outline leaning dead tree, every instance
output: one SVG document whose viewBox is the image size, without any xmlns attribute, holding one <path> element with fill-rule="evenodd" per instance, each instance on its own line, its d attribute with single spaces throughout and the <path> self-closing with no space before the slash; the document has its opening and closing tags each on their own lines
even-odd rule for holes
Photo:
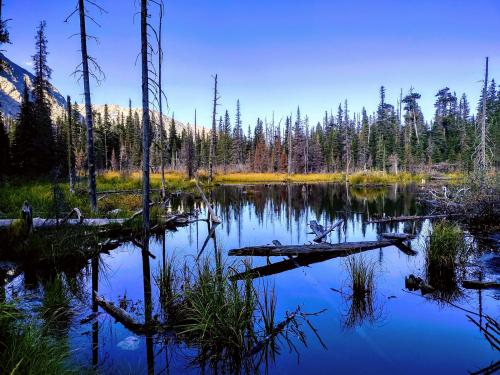
<svg viewBox="0 0 500 375">
<path fill-rule="evenodd" d="M 68 116 L 67 123 L 67 151 L 68 157 L 67 155 L 69 182 L 69 187 L 72 194 L 75 192 L 75 187 L 74 189 L 76 179 L 75 160 L 75 155 L 73 142 L 72 113 L 71 99 L 70 96 L 67 96 L 67 118 Z"/>
<path fill-rule="evenodd" d="M 86 18 L 98 25 L 95 21 L 85 10 L 85 0 L 78 0 L 76 8 L 66 19 L 66 21 L 74 14 L 78 12 L 79 16 L 80 30 L 79 34 L 80 38 L 82 62 L 76 69 L 74 75 L 80 75 L 83 80 L 84 86 L 85 110 L 85 116 L 87 131 L 87 153 L 88 175 L 88 184 L 90 204 L 93 212 L 97 212 L 96 177 L 94 152 L 93 131 L 93 121 L 90 88 L 90 75 L 99 83 L 104 78 L 104 74 L 94 58 L 89 56 L 87 48 L 87 38 L 97 39 L 87 34 L 86 27 Z M 98 5 L 93 1 L 86 2 L 98 8 L 101 13 L 105 11 Z M 89 61 L 92 66 L 92 70 L 89 66 Z"/>
</svg>

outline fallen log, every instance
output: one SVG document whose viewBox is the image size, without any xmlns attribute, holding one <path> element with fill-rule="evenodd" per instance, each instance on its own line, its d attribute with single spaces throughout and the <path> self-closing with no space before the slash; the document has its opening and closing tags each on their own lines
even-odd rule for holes
<svg viewBox="0 0 500 375">
<path fill-rule="evenodd" d="M 410 234 L 402 233 L 383 233 L 379 235 L 386 239 L 401 240 L 399 241 L 409 240 L 413 239 L 415 236 Z"/>
<path fill-rule="evenodd" d="M 201 197 L 205 204 L 210 215 L 211 221 L 218 224 L 222 222 L 220 218 L 217 216 L 215 212 L 212 208 L 209 202 L 199 185 L 197 180 L 195 180 L 195 182 L 196 186 L 200 193 Z"/>
<path fill-rule="evenodd" d="M 496 282 L 484 282 L 477 280 L 465 280 L 462 282 L 462 286 L 467 289 L 500 289 L 500 283 Z"/>
<path fill-rule="evenodd" d="M 68 219 L 63 223 L 61 223 L 61 220 L 52 218 L 32 218 L 32 228 L 34 229 L 51 228 L 63 225 L 69 226 L 73 225 L 92 226 L 105 226 L 115 224 L 123 224 L 126 219 L 91 218 L 81 220 L 79 219 Z M 17 222 L 22 221 L 19 219 L 0 219 L 0 229 L 7 229 Z"/>
<path fill-rule="evenodd" d="M 145 324 L 140 323 L 137 321 L 126 311 L 105 300 L 104 298 L 100 296 L 94 291 L 95 295 L 95 299 L 96 303 L 100 306 L 110 315 L 117 321 L 124 325 L 128 329 L 134 332 L 143 333 L 147 330 Z"/>
<path fill-rule="evenodd" d="M 365 224 L 382 223 L 398 222 L 407 221 L 416 221 L 428 219 L 432 219 L 445 218 L 452 216 L 456 216 L 456 214 L 441 214 L 439 215 L 434 215 L 412 216 L 408 216 L 390 217 L 366 221 Z"/>
<path fill-rule="evenodd" d="M 243 248 L 230 250 L 228 254 L 230 256 L 279 256 L 311 254 L 321 254 L 325 255 L 332 254 L 343 254 L 348 255 L 354 252 L 356 252 L 391 246 L 395 244 L 395 240 L 381 240 L 379 241 L 349 242 L 336 244 L 324 243 L 305 245 L 283 245 L 279 246 L 269 245 L 246 247 Z"/>
</svg>

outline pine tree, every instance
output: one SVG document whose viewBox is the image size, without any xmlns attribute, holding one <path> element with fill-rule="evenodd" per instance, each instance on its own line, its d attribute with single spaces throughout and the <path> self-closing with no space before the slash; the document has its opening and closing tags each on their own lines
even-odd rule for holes
<svg viewBox="0 0 500 375">
<path fill-rule="evenodd" d="M 42 20 L 37 30 L 35 40 L 35 53 L 32 57 L 35 76 L 33 83 L 33 90 L 34 102 L 33 102 L 35 134 L 35 151 L 37 158 L 35 165 L 38 176 L 45 174 L 51 170 L 53 166 L 54 158 L 53 150 L 55 149 L 55 144 L 52 129 L 52 125 L 50 105 L 48 101 L 48 93 L 51 87 L 49 80 L 51 77 L 51 70 L 47 63 L 47 40 L 45 36 L 45 31 L 46 23 Z"/>
<path fill-rule="evenodd" d="M 10 144 L 9 140 L 8 135 L 5 128 L 3 116 L 0 111 L 0 181 L 9 173 L 10 169 Z"/>
<path fill-rule="evenodd" d="M 235 164 L 239 165 L 243 164 L 243 134 L 241 116 L 240 102 L 238 98 L 236 108 L 236 118 L 235 125 L 233 131 L 232 150 L 233 160 L 232 160 Z"/>
<path fill-rule="evenodd" d="M 27 176 L 32 177 L 38 175 L 38 157 L 37 153 L 38 149 L 38 145 L 36 125 L 33 104 L 30 99 L 27 83 L 25 82 L 22 99 L 18 116 L 17 117 L 12 154 L 13 154 L 13 162 L 15 167 L 16 173 L 22 176 Z"/>
</svg>

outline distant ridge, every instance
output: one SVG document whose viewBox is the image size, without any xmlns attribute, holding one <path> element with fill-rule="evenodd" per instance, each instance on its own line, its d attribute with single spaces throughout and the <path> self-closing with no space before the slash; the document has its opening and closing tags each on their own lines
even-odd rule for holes
<svg viewBox="0 0 500 375">
<path fill-rule="evenodd" d="M 24 86 L 25 79 L 30 90 L 32 87 L 32 83 L 35 77 L 32 73 L 8 59 L 4 54 L 0 53 L 0 57 L 6 62 L 7 68 L 4 72 L 0 73 L 0 111 L 7 117 L 16 117 L 19 112 Z M 51 106 L 53 120 L 64 114 L 66 106 L 66 99 L 56 88 L 52 86 L 49 92 L 49 102 Z M 118 120 L 122 113 L 126 118 L 129 108 L 114 104 L 108 104 L 109 115 L 112 120 Z M 95 104 L 92 109 L 97 113 L 104 114 L 104 105 L 100 104 Z M 180 132 L 188 126 L 184 123 L 176 120 L 176 130 Z M 170 117 L 163 115 L 164 125 L 167 129 L 171 121 Z M 142 108 L 132 108 L 132 112 L 136 111 L 141 119 L 142 116 Z M 83 105 L 79 103 L 78 108 L 79 112 L 84 116 L 85 110 Z M 152 111 L 153 116 L 158 116 L 158 111 Z M 201 132 L 202 126 L 198 125 Z"/>
</svg>

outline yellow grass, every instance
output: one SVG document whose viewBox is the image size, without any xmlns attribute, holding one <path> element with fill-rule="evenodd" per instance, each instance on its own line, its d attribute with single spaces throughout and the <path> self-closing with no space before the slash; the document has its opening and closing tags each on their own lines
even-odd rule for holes
<svg viewBox="0 0 500 375">
<path fill-rule="evenodd" d="M 345 182 L 345 174 L 341 173 L 323 173 L 301 174 L 295 174 L 289 175 L 285 173 L 230 173 L 226 174 L 217 174 L 213 180 L 217 183 L 250 183 L 273 182 Z M 407 173 L 393 174 L 382 172 L 357 172 L 349 175 L 349 183 L 354 184 L 382 184 L 393 183 L 420 182 L 424 179 L 427 180 L 425 175 L 419 174 L 414 175 Z"/>
</svg>

